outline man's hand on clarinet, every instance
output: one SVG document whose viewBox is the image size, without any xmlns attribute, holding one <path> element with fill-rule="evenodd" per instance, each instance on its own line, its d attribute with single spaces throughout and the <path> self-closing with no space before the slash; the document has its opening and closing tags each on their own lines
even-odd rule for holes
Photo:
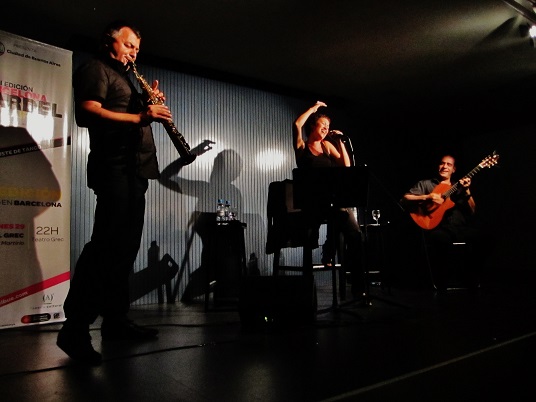
<svg viewBox="0 0 536 402">
<path fill-rule="evenodd" d="M 153 92 L 156 97 L 158 97 L 163 103 L 165 100 L 165 96 L 163 92 L 158 88 L 159 82 L 158 80 L 154 80 L 151 86 Z"/>
<path fill-rule="evenodd" d="M 161 122 L 172 121 L 172 115 L 169 109 L 166 105 L 148 105 L 146 110 L 140 114 L 141 124 L 144 126 L 156 121 Z"/>
</svg>

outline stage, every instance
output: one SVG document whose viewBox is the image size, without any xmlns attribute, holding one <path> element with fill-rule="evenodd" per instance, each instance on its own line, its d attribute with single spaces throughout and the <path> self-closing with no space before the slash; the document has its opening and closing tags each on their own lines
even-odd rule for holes
<svg viewBox="0 0 536 402">
<path fill-rule="evenodd" d="M 72 363 L 55 344 L 59 324 L 0 330 L 0 387 L 4 401 L 235 401 L 321 401 L 334 400 L 383 401 L 486 401 L 521 400 L 533 393 L 536 350 L 536 300 L 533 273 L 512 271 L 504 278 L 490 278 L 477 290 L 457 290 L 438 293 L 427 289 L 407 289 L 371 287 L 372 305 L 357 303 L 318 315 L 314 325 L 291 325 L 283 327 L 243 328 L 237 311 L 205 311 L 203 300 L 190 304 L 154 305 L 132 308 L 131 317 L 139 324 L 159 328 L 159 340 L 142 343 L 100 343 L 100 320 L 92 326 L 93 346 L 104 355 L 102 366 L 88 368 Z M 330 286 L 321 286 L 318 290 L 319 308 L 328 308 L 331 301 Z"/>
</svg>

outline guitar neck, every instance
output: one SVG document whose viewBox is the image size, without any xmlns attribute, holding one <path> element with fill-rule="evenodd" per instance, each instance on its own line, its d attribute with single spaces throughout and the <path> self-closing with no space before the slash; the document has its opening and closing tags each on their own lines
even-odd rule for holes
<svg viewBox="0 0 536 402">
<path fill-rule="evenodd" d="M 458 181 L 448 190 L 442 194 L 442 195 L 444 199 L 448 198 L 457 191 L 460 185 L 459 181 Z M 471 178 L 483 168 L 480 164 L 474 168 L 467 174 L 463 177 L 466 178 Z"/>
</svg>

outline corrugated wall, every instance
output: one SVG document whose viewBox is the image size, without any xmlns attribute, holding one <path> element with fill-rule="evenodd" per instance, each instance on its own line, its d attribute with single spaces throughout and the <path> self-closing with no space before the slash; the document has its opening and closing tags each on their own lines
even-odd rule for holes
<svg viewBox="0 0 536 402">
<path fill-rule="evenodd" d="M 254 253 L 258 256 L 261 275 L 271 275 L 271 255 L 265 255 L 267 190 L 270 182 L 291 177 L 291 172 L 295 165 L 292 147 L 291 123 L 309 104 L 280 95 L 237 85 L 141 65 L 139 69 L 149 83 L 156 78 L 167 97 L 166 104 L 171 108 L 176 126 L 193 149 L 199 146 L 206 150 L 191 164 L 165 177 L 161 182 L 152 180 L 147 195 L 146 223 L 141 248 L 133 271 L 138 272 L 148 267 L 148 252 L 152 241 L 158 246 L 160 259 L 167 253 L 181 267 L 173 282 L 179 300 L 191 275 L 200 265 L 202 246 L 200 236 L 192 229 L 192 219 L 205 212 L 215 212 L 217 198 L 224 198 L 237 208 L 238 218 L 247 224 L 245 232 L 246 254 Z M 87 131 L 74 125 L 72 131 L 73 169 L 71 266 L 73 267 L 85 243 L 90 238 L 95 200 L 93 194 L 86 186 L 85 167 L 89 145 Z M 162 125 L 153 123 L 160 167 L 163 172 L 178 156 Z M 134 293 L 145 294 L 133 303 L 140 304 L 156 303 L 159 299 L 157 291 L 146 292 L 141 289 L 134 289 Z M 285 251 L 285 260 L 291 264 L 301 261 L 299 249 Z"/>
</svg>

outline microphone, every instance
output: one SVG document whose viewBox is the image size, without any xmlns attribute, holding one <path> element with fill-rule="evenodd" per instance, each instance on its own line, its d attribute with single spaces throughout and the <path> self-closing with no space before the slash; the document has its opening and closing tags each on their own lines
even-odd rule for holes
<svg viewBox="0 0 536 402">
<path fill-rule="evenodd" d="M 328 136 L 336 138 L 337 137 L 347 137 L 343 133 L 337 130 L 332 130 L 328 132 Z"/>
</svg>

